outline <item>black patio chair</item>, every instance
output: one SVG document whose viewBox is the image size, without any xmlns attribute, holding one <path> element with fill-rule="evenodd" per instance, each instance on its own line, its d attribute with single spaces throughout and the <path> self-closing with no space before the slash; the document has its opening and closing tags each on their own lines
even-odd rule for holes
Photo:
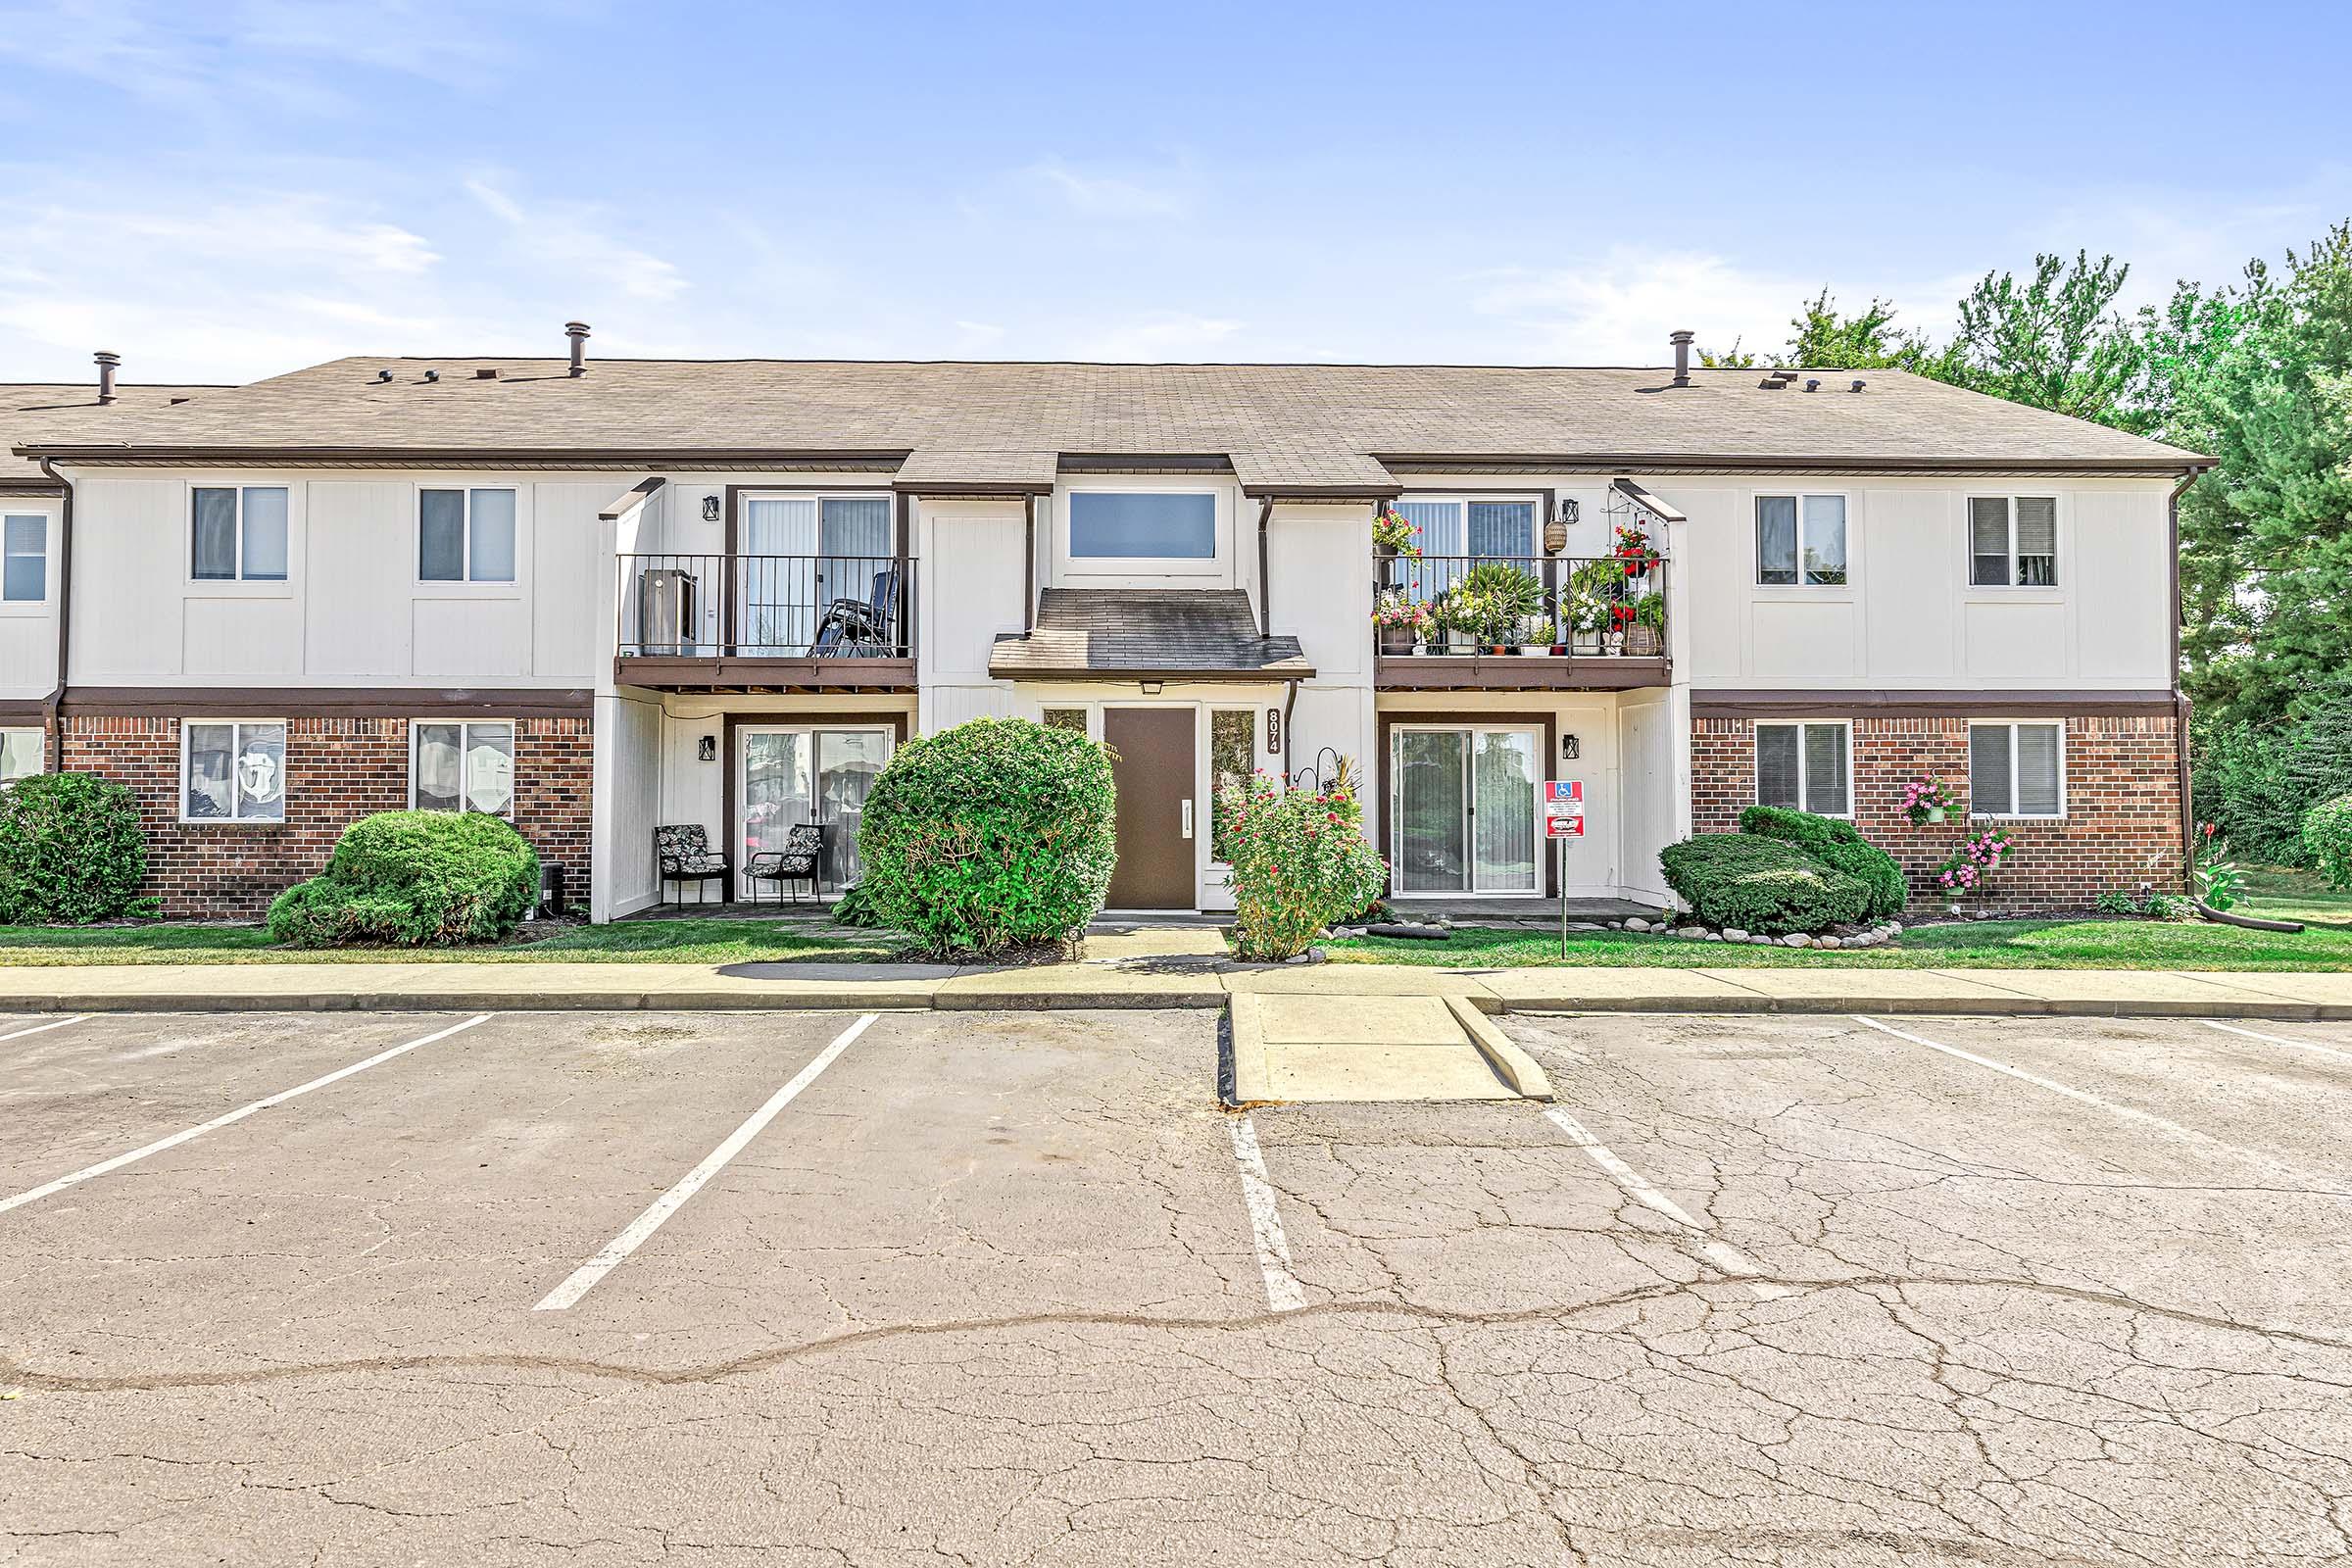
<svg viewBox="0 0 2352 1568">
<path fill-rule="evenodd" d="M 808 823 L 789 827 L 783 849 L 756 852 L 747 863 L 744 874 L 752 884 L 753 903 L 758 903 L 758 884 L 764 881 L 777 885 L 777 903 L 782 904 L 785 884 L 806 882 L 810 896 L 821 901 L 819 875 L 828 825 Z M 801 902 L 796 885 L 794 903 Z"/>
<path fill-rule="evenodd" d="M 709 881 L 720 881 L 724 904 L 728 891 L 729 866 L 725 856 L 710 851 L 706 828 L 701 824 L 670 824 L 655 828 L 658 877 L 657 907 L 664 901 L 662 897 L 670 883 L 695 883 L 698 887 L 698 905 L 707 902 L 703 895 Z"/>
<path fill-rule="evenodd" d="M 827 608 L 810 649 L 810 657 L 890 658 L 896 650 L 895 626 L 901 574 L 895 564 L 874 575 L 870 599 L 862 600 L 844 598 L 833 601 Z"/>
</svg>

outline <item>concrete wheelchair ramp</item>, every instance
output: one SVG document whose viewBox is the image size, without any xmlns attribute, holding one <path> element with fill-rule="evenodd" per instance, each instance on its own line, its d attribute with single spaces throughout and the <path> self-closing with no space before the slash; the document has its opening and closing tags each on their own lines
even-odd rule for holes
<svg viewBox="0 0 2352 1568">
<path fill-rule="evenodd" d="M 1233 1073 L 1231 1102 L 1239 1106 L 1265 1102 L 1431 1102 L 1550 1100 L 1552 1090 L 1540 1064 L 1514 1045 L 1467 1000 L 1457 997 L 1236 993 L 1231 1000 Z"/>
</svg>

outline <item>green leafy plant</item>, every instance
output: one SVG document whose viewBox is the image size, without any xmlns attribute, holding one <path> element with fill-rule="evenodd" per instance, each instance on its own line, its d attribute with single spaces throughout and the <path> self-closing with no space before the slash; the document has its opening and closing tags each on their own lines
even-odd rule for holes
<svg viewBox="0 0 2352 1568">
<path fill-rule="evenodd" d="M 1662 632 L 1665 624 L 1666 603 L 1663 593 L 1651 592 L 1641 595 L 1634 600 L 1635 622 Z"/>
<path fill-rule="evenodd" d="M 1376 548 L 1406 559 L 1420 559 L 1423 553 L 1417 541 L 1419 528 L 1384 504 L 1375 517 L 1373 528 L 1373 542 Z"/>
<path fill-rule="evenodd" d="M 151 916 L 158 912 L 157 900 L 138 894 L 149 864 L 136 801 L 129 788 L 92 773 L 32 774 L 0 791 L 0 921 L 13 924 L 59 923 L 80 924 L 126 916 Z"/>
<path fill-rule="evenodd" d="M 873 906 L 871 896 L 865 892 L 863 883 L 846 887 L 837 898 L 828 915 L 834 924 L 848 927 L 866 928 L 879 927 L 882 923 Z"/>
<path fill-rule="evenodd" d="M 2192 884 L 2199 901 L 2212 909 L 2226 912 L 2242 900 L 2246 873 L 2227 858 L 2228 842 L 2216 838 L 2216 824 L 2207 821 L 2202 826 L 2195 845 L 2191 867 Z"/>
<path fill-rule="evenodd" d="M 2146 901 L 2145 913 L 2151 918 L 2162 922 L 2182 923 L 2193 921 L 2198 918 L 2194 902 L 2182 894 L 2156 893 Z"/>
<path fill-rule="evenodd" d="M 1523 634 L 1525 641 L 1531 645 L 1551 645 L 1558 640 L 1558 631 L 1553 620 L 1546 616 L 1538 616 Z"/>
<path fill-rule="evenodd" d="M 2095 897 L 2094 906 L 2098 912 L 2119 917 L 2134 916 L 2144 912 L 2143 903 L 2135 892 L 2120 889 L 2104 889 Z"/>
<path fill-rule="evenodd" d="M 2352 890 L 2352 793 L 2314 806 L 2304 816 L 2301 831 L 2304 848 L 2321 874 L 2333 888 Z"/>
<path fill-rule="evenodd" d="M 1739 821 L 1742 833 L 1780 839 L 1796 845 L 1817 859 L 1858 879 L 1870 892 L 1869 915 L 1889 918 L 1901 914 L 1909 894 L 1904 872 L 1892 857 L 1867 842 L 1853 823 L 1841 819 L 1759 805 L 1746 808 Z"/>
<path fill-rule="evenodd" d="M 1456 592 L 1478 605 L 1478 620 L 1469 628 L 1491 643 L 1515 642 L 1519 622 L 1541 611 L 1543 593 L 1542 582 L 1531 573 L 1509 563 L 1489 561 L 1478 564 L 1465 572 Z"/>
<path fill-rule="evenodd" d="M 538 891 L 539 857 L 505 819 L 481 813 L 403 810 L 365 816 L 344 829 L 322 874 L 284 890 L 270 905 L 267 923 L 274 940 L 300 949 L 353 945 L 448 946 L 494 942 L 510 934 L 530 908 Z"/>
<path fill-rule="evenodd" d="M 1706 923 L 1769 935 L 1816 931 L 1834 924 L 1860 922 L 1872 909 L 1872 889 L 1859 878 L 1828 864 L 1788 840 L 1748 833 L 1699 835 L 1665 848 L 1659 857 L 1668 886 Z"/>
<path fill-rule="evenodd" d="M 1104 904 L 1115 860 L 1113 786 L 1109 751 L 1086 737 L 1022 719 L 983 717 L 902 746 L 876 780 L 864 807 L 858 841 L 863 892 L 883 924 L 910 933 L 924 951 L 937 955 L 988 954 L 1019 946 L 1074 940 Z"/>
<path fill-rule="evenodd" d="M 1261 772 L 1228 785 L 1217 806 L 1226 824 L 1236 906 L 1235 948 L 1241 957 L 1256 960 L 1284 960 L 1304 951 L 1319 931 L 1372 906 L 1386 886 L 1387 866 L 1363 837 L 1361 811 L 1352 789 L 1343 784 L 1322 791 L 1281 790 Z"/>
</svg>

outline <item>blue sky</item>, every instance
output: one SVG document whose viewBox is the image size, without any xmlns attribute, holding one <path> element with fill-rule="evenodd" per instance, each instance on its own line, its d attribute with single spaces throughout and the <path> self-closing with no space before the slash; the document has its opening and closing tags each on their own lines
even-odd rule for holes
<svg viewBox="0 0 2352 1568">
<path fill-rule="evenodd" d="M 1970 278 L 2052 248 L 2111 251 L 2134 264 L 2133 297 L 2161 295 L 2177 275 L 2221 280 L 2352 214 L 2352 116 L 2339 67 L 2352 53 L 2352 21 L 2325 6 L 1500 6 L 742 5 L 244 0 L 0 0 L 0 380 L 84 377 L 93 348 L 120 350 L 128 379 L 245 379 L 345 353 L 561 353 L 565 318 L 589 319 L 603 354 L 1657 363 L 1671 327 L 1773 347 L 1797 302 L 1825 283 L 1849 302 L 1889 295 L 1908 322 L 1940 328 Z"/>
</svg>

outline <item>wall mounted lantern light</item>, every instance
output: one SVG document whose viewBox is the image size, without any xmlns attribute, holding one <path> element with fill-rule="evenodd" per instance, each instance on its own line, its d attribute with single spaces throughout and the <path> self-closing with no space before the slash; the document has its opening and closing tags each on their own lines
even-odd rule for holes
<svg viewBox="0 0 2352 1568">
<path fill-rule="evenodd" d="M 717 740 L 715 736 L 707 734 L 700 737 L 698 743 L 698 760 L 706 762 L 717 760 Z"/>
<path fill-rule="evenodd" d="M 715 522 L 721 519 L 721 497 L 716 494 L 707 494 L 702 497 L 701 514 L 703 520 Z"/>
<path fill-rule="evenodd" d="M 1571 733 L 1560 736 L 1560 751 L 1562 760 L 1578 760 L 1581 756 L 1581 745 L 1578 736 Z"/>
</svg>

